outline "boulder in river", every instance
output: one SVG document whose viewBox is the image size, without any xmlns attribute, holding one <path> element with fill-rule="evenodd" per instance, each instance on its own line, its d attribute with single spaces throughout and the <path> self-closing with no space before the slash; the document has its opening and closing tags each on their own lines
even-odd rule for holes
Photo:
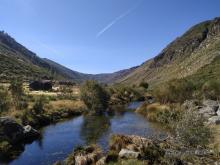
<svg viewBox="0 0 220 165">
<path fill-rule="evenodd" d="M 24 130 L 23 131 L 25 138 L 26 139 L 30 139 L 35 138 L 40 136 L 39 132 L 33 128 L 29 125 L 23 127 Z"/>
</svg>

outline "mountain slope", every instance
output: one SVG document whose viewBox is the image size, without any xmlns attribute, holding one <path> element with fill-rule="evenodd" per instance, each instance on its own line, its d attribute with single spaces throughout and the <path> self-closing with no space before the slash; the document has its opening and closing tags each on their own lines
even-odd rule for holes
<svg viewBox="0 0 220 165">
<path fill-rule="evenodd" d="M 39 57 L 34 53 L 29 50 L 17 42 L 5 32 L 0 32 L 0 78 L 3 79 L 9 79 L 16 76 L 23 77 L 27 79 L 47 78 L 51 79 L 64 79 L 73 80 L 77 82 L 79 82 L 83 81 L 84 76 L 85 75 L 80 73 L 72 71 L 67 68 L 64 67 L 49 60 L 46 60 Z"/>
<path fill-rule="evenodd" d="M 136 67 L 127 69 L 110 74 L 100 74 L 94 75 L 90 74 L 86 74 L 74 71 L 51 60 L 45 58 L 41 58 L 31 51 L 26 48 L 6 33 L 0 30 L 0 80 L 3 81 L 11 79 L 14 77 L 22 77 L 27 80 L 40 79 L 44 79 L 67 80 L 74 81 L 80 83 L 86 80 L 92 79 L 104 83 L 112 83 L 122 77 L 126 76 L 132 72 Z"/>
<path fill-rule="evenodd" d="M 120 83 L 131 84 L 137 84 L 143 81 L 148 82 L 153 85 L 168 81 L 175 78 L 182 78 L 196 73 L 206 65 L 211 65 L 220 54 L 220 18 L 216 18 L 210 21 L 206 21 L 196 25 L 190 29 L 182 36 L 178 38 L 171 43 L 158 55 L 154 58 L 147 61 L 140 66 L 127 76 L 123 77 L 119 80 L 116 81 Z"/>
</svg>

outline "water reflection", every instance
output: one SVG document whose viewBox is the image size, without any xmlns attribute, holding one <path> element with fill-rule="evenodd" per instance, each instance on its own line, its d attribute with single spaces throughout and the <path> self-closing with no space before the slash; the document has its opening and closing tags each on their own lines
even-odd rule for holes
<svg viewBox="0 0 220 165">
<path fill-rule="evenodd" d="M 104 115 L 100 116 L 88 115 L 83 117 L 85 118 L 84 119 L 80 132 L 81 137 L 86 141 L 86 144 L 96 143 L 99 138 L 106 132 L 107 132 L 110 126 L 110 121 L 108 116 Z"/>
</svg>

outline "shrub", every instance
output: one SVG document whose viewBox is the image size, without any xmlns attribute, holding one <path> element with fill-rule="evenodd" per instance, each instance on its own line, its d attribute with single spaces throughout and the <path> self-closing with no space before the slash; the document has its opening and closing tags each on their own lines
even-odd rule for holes
<svg viewBox="0 0 220 165">
<path fill-rule="evenodd" d="M 110 94 L 111 94 L 111 101 L 110 99 L 111 104 L 117 105 L 116 104 L 120 105 L 125 104 L 126 104 L 132 101 L 136 101 L 143 97 L 143 96 L 138 90 L 131 87 L 120 85 L 116 85 L 108 89 Z"/>
<path fill-rule="evenodd" d="M 204 95 L 205 99 L 215 99 L 215 100 L 220 98 L 220 81 L 215 80 L 211 80 L 206 82 L 205 82 L 202 87 L 202 91 Z"/>
<path fill-rule="evenodd" d="M 176 132 L 177 137 L 180 141 L 181 142 L 187 146 L 197 147 L 198 146 L 204 146 L 204 147 L 209 143 L 211 136 L 212 138 L 212 133 L 209 127 L 204 124 L 204 120 L 203 116 L 199 114 L 195 111 L 190 110 L 186 110 L 183 115 L 180 121 L 178 123 L 177 121 Z"/>
<path fill-rule="evenodd" d="M 81 93 L 81 100 L 84 102 L 88 109 L 89 109 L 97 113 L 100 113 L 108 107 L 109 97 L 109 96 L 106 90 L 99 84 L 95 81 L 86 81 L 81 87 L 80 91 Z"/>
<path fill-rule="evenodd" d="M 33 105 L 33 109 L 32 109 L 35 114 L 42 114 L 44 111 L 44 105 L 46 101 L 44 97 L 42 95 L 40 98 L 36 100 L 35 104 Z"/>
<path fill-rule="evenodd" d="M 173 80 L 161 85 L 155 89 L 154 90 L 154 95 L 160 102 L 165 103 L 171 102 L 172 103 L 179 102 L 181 103 L 188 99 L 188 100 L 193 98 L 193 94 L 196 90 L 197 89 L 195 84 L 194 83 L 194 82 L 184 79 L 179 79 L 181 80 Z"/>
<path fill-rule="evenodd" d="M 145 103 L 139 107 L 136 111 L 137 112 L 143 115 L 151 121 L 158 122 L 162 124 L 163 126 L 172 130 L 176 128 L 174 127 L 176 123 L 176 122 L 180 120 L 182 115 L 182 109 L 177 105 L 162 105 L 158 103 L 149 104 Z"/>
<path fill-rule="evenodd" d="M 17 108 L 21 110 L 21 109 L 25 109 L 28 108 L 28 103 L 27 98 L 23 96 L 24 97 L 21 97 L 17 105 Z"/>
<path fill-rule="evenodd" d="M 8 91 L 3 88 L 1 88 L 0 91 L 0 113 L 3 112 L 8 111 L 11 105 L 11 101 Z"/>
<path fill-rule="evenodd" d="M 23 84 L 21 80 L 17 79 L 15 79 L 11 81 L 10 84 L 9 88 L 11 92 L 11 96 L 12 94 L 14 104 L 17 109 L 21 109 L 25 106 L 26 106 L 24 102 L 24 100 L 22 100 L 22 98 L 24 94 L 23 88 Z"/>
<path fill-rule="evenodd" d="M 178 106 L 180 105 L 176 105 L 174 106 L 169 107 L 171 108 L 166 108 L 162 111 L 159 111 L 157 114 L 156 118 L 157 122 L 161 123 L 162 124 L 167 128 L 168 128 L 172 131 L 174 130 L 177 122 L 181 119 L 182 115 L 182 109 Z"/>
<path fill-rule="evenodd" d="M 10 87 L 9 88 L 11 91 L 12 95 L 15 99 L 19 99 L 24 93 L 23 88 L 23 84 L 21 80 L 15 79 L 10 82 Z"/>
<path fill-rule="evenodd" d="M 144 88 L 147 89 L 148 89 L 149 85 L 147 82 L 141 82 L 139 86 Z"/>
</svg>

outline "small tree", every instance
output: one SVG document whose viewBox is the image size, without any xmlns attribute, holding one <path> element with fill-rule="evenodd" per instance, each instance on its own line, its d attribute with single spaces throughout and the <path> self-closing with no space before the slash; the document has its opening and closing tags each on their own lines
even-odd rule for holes
<svg viewBox="0 0 220 165">
<path fill-rule="evenodd" d="M 205 121 L 201 114 L 198 114 L 198 112 L 191 110 L 186 110 L 182 117 L 182 118 L 178 123 L 177 121 L 176 132 L 177 138 L 184 144 L 187 146 L 197 147 L 198 146 L 205 146 L 209 143 L 210 139 L 212 136 L 210 128 L 204 124 L 204 120 Z"/>
<path fill-rule="evenodd" d="M 100 113 L 108 107 L 109 97 L 109 96 L 106 90 L 99 84 L 95 81 L 89 80 L 91 81 L 86 81 L 81 87 L 80 92 L 81 90 L 81 100 L 85 103 L 88 108 L 89 109 L 96 112 L 96 113 Z"/>
</svg>

